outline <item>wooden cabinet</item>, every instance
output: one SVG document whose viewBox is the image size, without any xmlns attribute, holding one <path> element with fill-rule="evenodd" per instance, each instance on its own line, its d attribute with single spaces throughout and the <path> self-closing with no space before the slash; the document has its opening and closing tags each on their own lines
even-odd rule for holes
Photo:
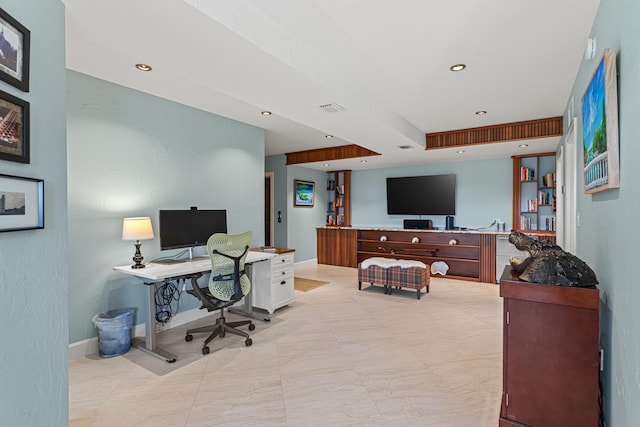
<svg viewBox="0 0 640 427">
<path fill-rule="evenodd" d="M 357 267 L 356 252 L 357 230 L 349 228 L 318 227 L 317 230 L 317 254 L 318 264 L 323 264 L 350 267 Z"/>
<path fill-rule="evenodd" d="M 350 170 L 337 171 L 330 172 L 327 182 L 327 190 L 329 193 L 329 199 L 326 218 L 326 225 L 332 226 L 345 226 L 347 227 L 351 225 L 350 214 Z"/>
<path fill-rule="evenodd" d="M 555 194 L 555 152 L 520 156 L 513 156 L 513 230 L 526 232 L 532 230 L 546 234 L 555 235 L 556 223 Z"/>
<path fill-rule="evenodd" d="M 495 237 L 491 234 L 460 232 L 421 231 L 405 230 L 358 230 L 357 243 L 357 263 L 361 262 L 365 259 L 376 256 L 417 260 L 429 265 L 437 261 L 444 261 L 449 267 L 446 276 L 452 278 L 457 278 L 466 280 L 495 281 L 495 260 L 494 256 Z"/>
<path fill-rule="evenodd" d="M 294 275 L 293 271 L 294 257 L 294 250 L 290 249 L 279 249 L 276 250 L 276 255 L 267 262 L 270 265 L 262 273 L 257 271 L 253 274 L 261 274 L 265 276 L 262 280 L 256 280 L 251 292 L 253 294 L 252 301 L 253 307 L 265 310 L 271 315 L 277 309 L 290 304 L 294 303 Z"/>
<path fill-rule="evenodd" d="M 506 267 L 500 281 L 500 295 L 504 300 L 503 349 L 503 391 L 499 426 L 597 426 L 599 418 L 599 296 L 597 287 L 582 288 L 535 284 L 520 281 L 510 267 Z"/>
</svg>

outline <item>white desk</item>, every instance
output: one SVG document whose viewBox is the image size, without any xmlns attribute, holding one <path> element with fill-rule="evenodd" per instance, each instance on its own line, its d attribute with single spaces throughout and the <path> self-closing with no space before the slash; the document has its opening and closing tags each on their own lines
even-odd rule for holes
<svg viewBox="0 0 640 427">
<path fill-rule="evenodd" d="M 163 264 L 149 263 L 145 268 L 133 269 L 131 265 L 112 267 L 115 270 L 143 279 L 148 288 L 147 301 L 148 312 L 145 324 L 145 339 L 134 337 L 132 344 L 149 354 L 171 363 L 176 362 L 176 356 L 156 346 L 156 323 L 155 316 L 156 312 L 155 297 L 155 283 L 162 282 L 169 279 L 183 278 L 192 274 L 209 272 L 211 268 L 211 259 L 206 256 L 175 264 Z M 249 251 L 244 264 L 251 264 L 269 260 L 277 255 L 273 253 Z M 243 315 L 254 317 L 252 309 L 252 299 L 250 294 L 244 297 L 244 309 L 233 311 Z M 265 320 L 269 320 L 269 316 L 261 316 Z M 259 284 L 252 283 L 252 288 Z"/>
</svg>

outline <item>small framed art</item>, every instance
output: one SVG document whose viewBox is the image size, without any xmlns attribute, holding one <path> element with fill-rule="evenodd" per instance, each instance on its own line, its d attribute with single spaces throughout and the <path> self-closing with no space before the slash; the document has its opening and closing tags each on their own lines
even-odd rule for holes
<svg viewBox="0 0 640 427">
<path fill-rule="evenodd" d="M 0 8 L 0 49 L 3 53 L 0 56 L 0 79 L 25 92 L 29 92 L 29 66 L 30 44 L 30 31 L 8 14 L 4 9 Z"/>
<path fill-rule="evenodd" d="M 315 189 L 315 183 L 313 182 L 298 180 L 294 180 L 294 206 L 310 207 L 314 207 Z"/>
<path fill-rule="evenodd" d="M 40 229 L 44 228 L 44 181 L 40 179 L 28 178 L 0 174 L 0 232 L 36 229 Z"/>
<path fill-rule="evenodd" d="M 29 146 L 29 103 L 0 90 L 0 159 L 23 163 L 30 163 Z"/>
</svg>

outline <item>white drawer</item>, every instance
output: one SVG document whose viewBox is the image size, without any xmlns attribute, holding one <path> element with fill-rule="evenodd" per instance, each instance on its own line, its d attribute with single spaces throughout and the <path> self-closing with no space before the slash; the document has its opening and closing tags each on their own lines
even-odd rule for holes
<svg viewBox="0 0 640 427">
<path fill-rule="evenodd" d="M 294 252 L 281 254 L 276 257 L 272 258 L 271 263 L 272 261 L 272 269 L 276 269 L 289 267 L 293 266 L 294 257 L 294 253 Z"/>
</svg>

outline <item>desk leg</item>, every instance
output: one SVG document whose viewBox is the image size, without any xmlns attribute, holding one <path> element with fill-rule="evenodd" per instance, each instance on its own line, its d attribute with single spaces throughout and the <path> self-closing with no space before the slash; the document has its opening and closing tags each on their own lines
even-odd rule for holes
<svg viewBox="0 0 640 427">
<path fill-rule="evenodd" d="M 230 307 L 228 310 L 229 312 L 258 320 L 270 321 L 272 316 L 267 313 L 261 313 L 253 312 L 252 298 L 252 294 L 251 292 L 244 297 L 244 303 L 242 308 Z"/>
<path fill-rule="evenodd" d="M 252 303 L 254 290 L 260 286 L 270 286 L 271 272 L 271 260 L 264 260 L 253 263 L 249 263 L 245 264 L 245 269 L 252 284 L 251 290 L 247 296 L 245 294 L 243 308 L 230 307 L 227 311 L 258 320 L 270 321 L 272 316 L 267 313 L 262 313 L 254 312 Z"/>
<path fill-rule="evenodd" d="M 145 325 L 145 329 L 146 335 L 145 339 L 137 337 L 132 340 L 132 344 L 144 352 L 161 359 L 168 363 L 172 363 L 176 361 L 176 356 L 156 346 L 155 311 L 156 313 L 155 298 L 155 287 L 154 283 L 145 283 L 148 289 L 147 297 L 147 303 L 148 313 Z"/>
</svg>

